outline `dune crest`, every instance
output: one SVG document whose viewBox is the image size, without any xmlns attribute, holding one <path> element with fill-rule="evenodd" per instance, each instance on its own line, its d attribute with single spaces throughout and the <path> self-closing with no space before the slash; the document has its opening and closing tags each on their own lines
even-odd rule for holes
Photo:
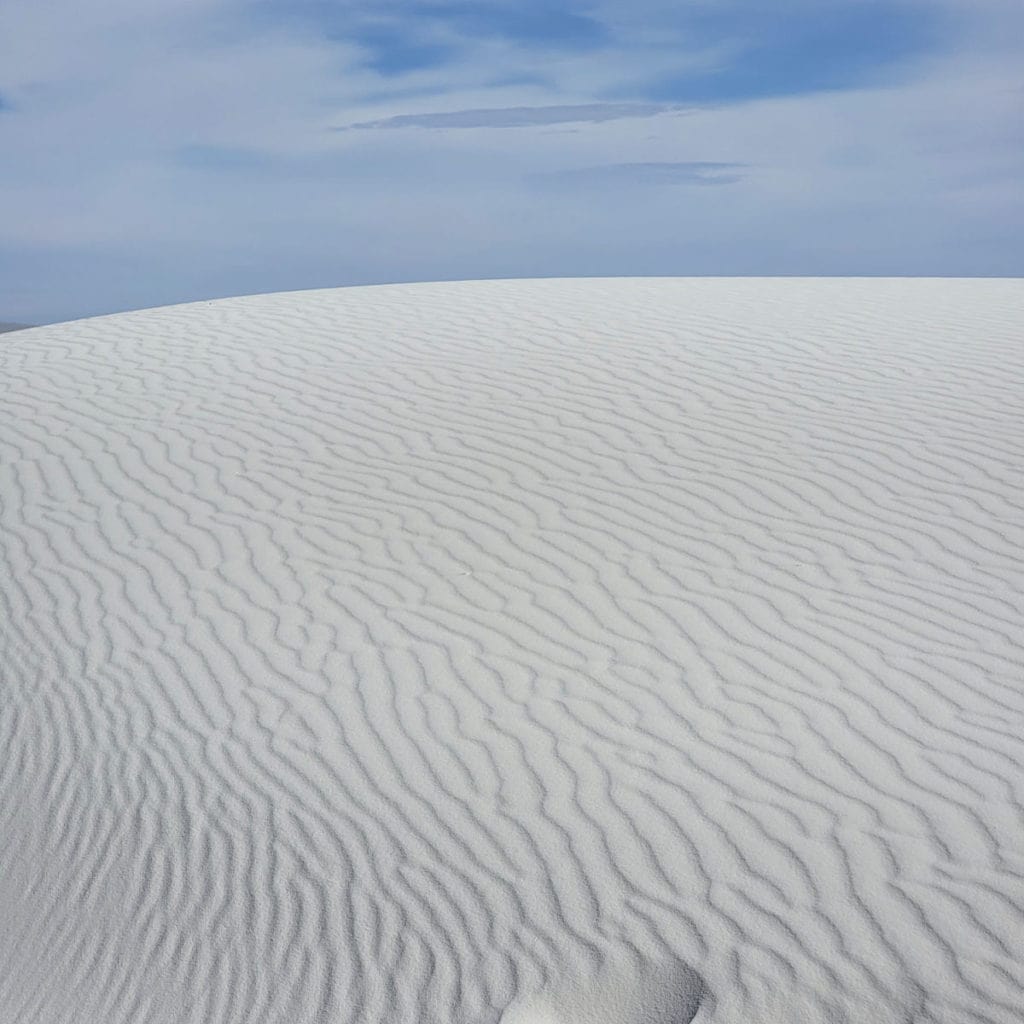
<svg viewBox="0 0 1024 1024">
<path fill-rule="evenodd" d="M 1024 282 L 989 280 L 604 279 L 476 282 L 329 290 L 190 304 L 11 333 L 0 346 L 0 972 L 0 1021 L 32 1024 L 668 1024 L 1020 1024 L 1024 990 Z"/>
</svg>

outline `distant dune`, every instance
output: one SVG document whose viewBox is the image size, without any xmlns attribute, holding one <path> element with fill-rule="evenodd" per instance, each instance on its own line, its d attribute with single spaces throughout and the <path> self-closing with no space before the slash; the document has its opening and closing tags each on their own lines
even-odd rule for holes
<svg viewBox="0 0 1024 1024">
<path fill-rule="evenodd" d="M 0 322 L 0 333 L 5 333 L 25 329 L 28 325 L 10 322 Z"/>
<path fill-rule="evenodd" d="M 1007 280 L 596 279 L 453 283 L 341 289 L 206 302 L 55 325 L 9 336 L 0 347 L 0 738 L 0 1021 L 21 1024 L 498 1024 L 1021 1024 L 1024 996 L 1024 282 Z"/>
</svg>

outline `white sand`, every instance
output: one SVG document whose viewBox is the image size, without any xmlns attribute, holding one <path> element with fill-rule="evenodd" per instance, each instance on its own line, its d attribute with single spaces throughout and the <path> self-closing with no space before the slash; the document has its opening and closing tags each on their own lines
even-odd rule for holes
<svg viewBox="0 0 1024 1024">
<path fill-rule="evenodd" d="M 299 1024 L 825 1024 L 1020 1023 L 1024 999 L 1024 281 L 611 279 L 395 286 L 287 294 L 167 308 L 23 331 L 3 339 L 0 414 L 0 1024 L 227 1022 Z"/>
</svg>

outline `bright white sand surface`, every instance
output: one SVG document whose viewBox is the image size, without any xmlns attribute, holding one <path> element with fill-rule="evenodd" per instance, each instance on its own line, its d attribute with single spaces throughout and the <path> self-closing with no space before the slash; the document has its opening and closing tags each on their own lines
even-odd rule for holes
<svg viewBox="0 0 1024 1024">
<path fill-rule="evenodd" d="M 994 280 L 608 279 L 432 284 L 281 294 L 153 310 L 18 332 L 0 344 L 0 1023 L 226 1022 L 300 1024 L 979 1024 L 1024 1021 L 1024 283 Z"/>
</svg>

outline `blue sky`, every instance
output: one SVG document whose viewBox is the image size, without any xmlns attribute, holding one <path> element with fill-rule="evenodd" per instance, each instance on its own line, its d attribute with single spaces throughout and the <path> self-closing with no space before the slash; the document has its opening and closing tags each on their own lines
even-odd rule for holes
<svg viewBox="0 0 1024 1024">
<path fill-rule="evenodd" d="M 1022 275 L 1024 263 L 1024 6 L 1017 0 L 816 0 L 699 0 L 597 0 L 590 2 L 467 0 L 13 0 L 0 13 L 0 320 L 44 322 L 203 298 L 305 287 L 483 277 L 682 274 Z"/>
</svg>

